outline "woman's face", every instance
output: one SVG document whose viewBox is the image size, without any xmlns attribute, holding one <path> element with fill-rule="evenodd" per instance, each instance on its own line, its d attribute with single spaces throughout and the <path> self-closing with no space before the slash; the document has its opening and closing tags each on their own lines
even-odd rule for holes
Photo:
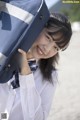
<svg viewBox="0 0 80 120">
<path fill-rule="evenodd" d="M 44 29 L 39 36 L 35 42 L 32 46 L 30 50 L 32 55 L 35 59 L 46 59 L 51 57 L 55 55 L 59 50 L 60 49 L 57 45 L 53 40 L 51 37 L 51 36 L 48 35 L 45 29 Z M 54 35 L 54 39 L 59 38 L 60 34 L 59 32 L 58 34 Z"/>
</svg>

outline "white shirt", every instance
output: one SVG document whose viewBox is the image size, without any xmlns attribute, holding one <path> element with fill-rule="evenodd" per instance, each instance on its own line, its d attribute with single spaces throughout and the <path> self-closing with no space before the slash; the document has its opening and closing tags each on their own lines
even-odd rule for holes
<svg viewBox="0 0 80 120">
<path fill-rule="evenodd" d="M 51 83 L 47 81 L 43 81 L 43 79 L 39 69 L 37 69 L 34 73 L 34 74 L 32 73 L 28 75 L 19 75 L 19 77 L 20 87 L 15 89 L 12 88 L 10 82 L 2 84 L 0 84 L 0 114 L 3 113 L 7 113 L 7 119 L 5 120 L 46 120 L 47 117 L 49 113 L 52 101 L 56 86 L 57 80 L 57 75 L 55 71 L 52 73 L 53 79 L 54 84 Z M 14 78 L 15 77 L 11 78 L 14 79 Z"/>
</svg>

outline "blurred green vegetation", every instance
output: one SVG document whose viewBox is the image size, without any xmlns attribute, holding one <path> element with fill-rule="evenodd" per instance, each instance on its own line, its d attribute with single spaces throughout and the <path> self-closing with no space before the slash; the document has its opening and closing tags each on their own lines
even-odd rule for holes
<svg viewBox="0 0 80 120">
<path fill-rule="evenodd" d="M 66 15 L 70 17 L 71 18 L 69 18 L 71 22 L 78 21 L 80 21 L 80 4 L 72 4 L 70 8 L 68 9 L 62 8 L 61 11 L 62 12 Z"/>
</svg>

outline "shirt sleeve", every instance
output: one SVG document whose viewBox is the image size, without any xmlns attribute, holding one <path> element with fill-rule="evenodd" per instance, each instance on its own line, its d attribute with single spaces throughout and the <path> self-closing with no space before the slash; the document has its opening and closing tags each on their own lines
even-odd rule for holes
<svg viewBox="0 0 80 120">
<path fill-rule="evenodd" d="M 38 91 L 36 87 L 36 86 L 34 78 L 33 73 L 32 73 L 28 75 L 20 75 L 19 78 L 20 76 L 19 82 L 20 80 L 20 91 L 21 103 L 23 112 L 24 120 L 46 120 L 47 117 L 49 113 L 52 101 L 56 86 L 55 84 L 53 85 L 52 83 L 48 82 L 46 82 L 45 86 L 43 88 L 40 93 Z"/>
</svg>

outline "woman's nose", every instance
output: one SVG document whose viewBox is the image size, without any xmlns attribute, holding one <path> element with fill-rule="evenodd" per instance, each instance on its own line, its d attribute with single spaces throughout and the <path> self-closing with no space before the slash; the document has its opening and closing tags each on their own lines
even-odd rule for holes
<svg viewBox="0 0 80 120">
<path fill-rule="evenodd" d="M 44 53 L 47 54 L 51 51 L 49 50 L 52 50 L 53 46 L 53 44 L 50 44 L 50 43 L 46 45 L 44 45 Z"/>
</svg>

